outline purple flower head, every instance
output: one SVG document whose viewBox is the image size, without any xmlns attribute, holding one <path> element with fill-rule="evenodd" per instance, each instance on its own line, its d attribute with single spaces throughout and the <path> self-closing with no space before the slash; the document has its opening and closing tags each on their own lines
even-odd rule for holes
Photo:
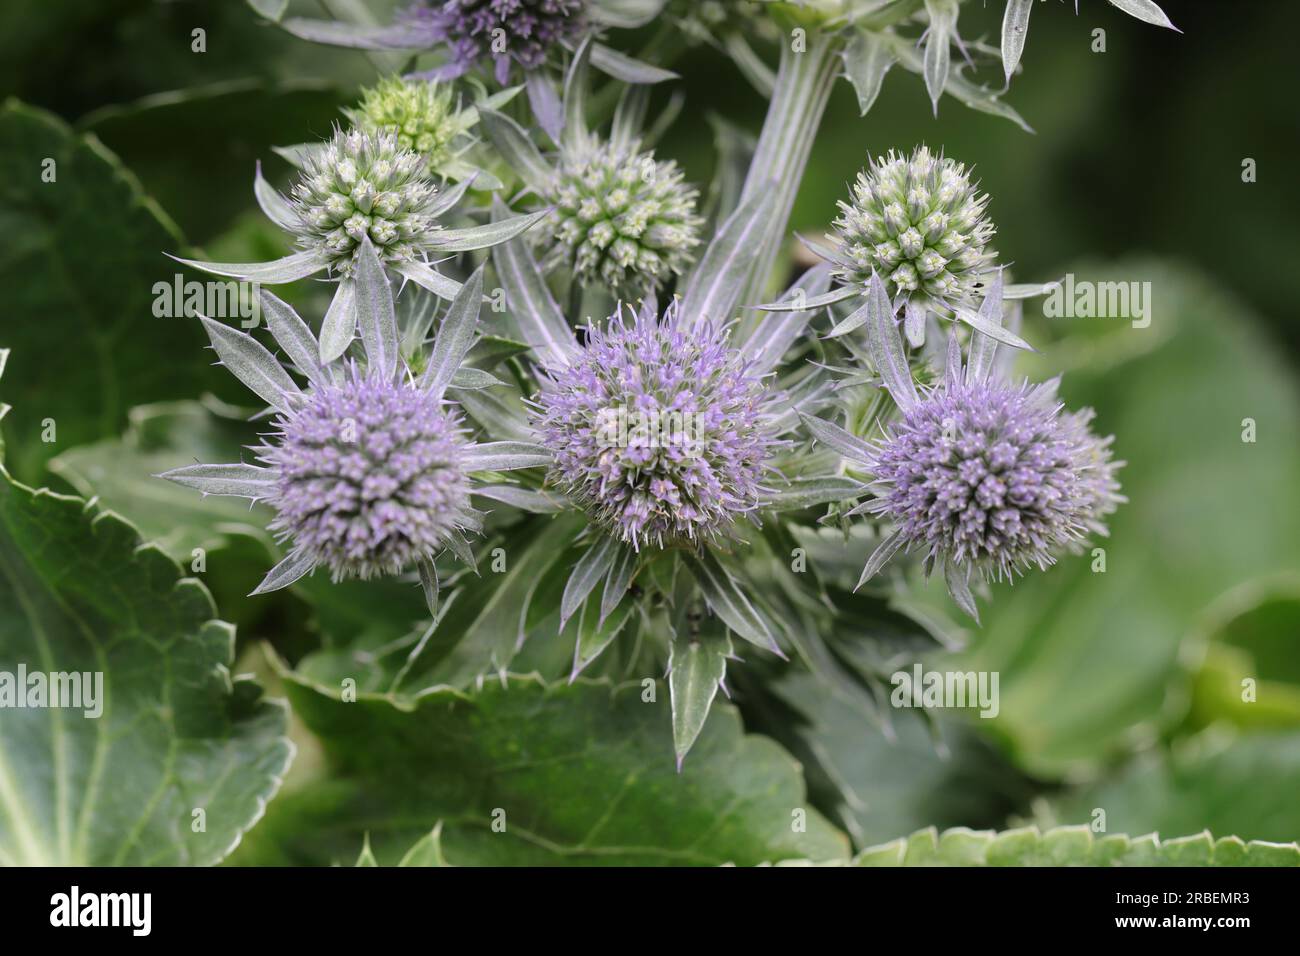
<svg viewBox="0 0 1300 956">
<path fill-rule="evenodd" d="M 438 78 L 449 79 L 462 75 L 487 60 L 492 60 L 496 82 L 506 85 L 516 62 L 525 70 L 535 69 L 543 64 L 548 53 L 559 44 L 576 39 L 585 27 L 584 0 L 418 0 L 399 16 L 408 29 L 427 35 L 429 45 L 446 44 L 450 56 L 449 63 L 432 73 Z"/>
<path fill-rule="evenodd" d="M 456 416 L 436 396 L 413 385 L 367 377 L 353 365 L 339 382 L 324 383 L 306 395 L 303 402 L 277 418 L 278 435 L 257 449 L 261 460 L 276 472 L 274 490 L 266 497 L 277 516 L 269 527 L 298 554 L 330 569 L 334 580 L 400 573 L 446 545 L 450 533 L 476 526 L 469 504 L 470 483 L 463 469 L 464 444 Z"/>
<path fill-rule="evenodd" d="M 740 517 L 752 515 L 760 504 L 763 476 L 775 447 L 764 385 L 736 349 L 730 347 L 727 330 L 707 323 L 687 324 L 673 302 L 660 321 L 649 306 L 634 314 L 630 324 L 617 312 L 605 327 L 590 328 L 585 347 L 563 368 L 548 369 L 537 398 L 537 431 L 555 458 L 550 477 L 601 526 L 639 549 L 646 542 L 661 546 L 727 537 Z"/>
<path fill-rule="evenodd" d="M 866 509 L 894 522 L 900 546 L 925 550 L 927 565 L 940 561 L 968 581 L 973 573 L 986 580 L 1010 579 L 1032 566 L 1046 568 L 1061 550 L 1077 550 L 1090 533 L 1106 534 L 1103 520 L 1122 500 L 1114 473 L 1122 463 L 1111 461 L 1110 438 L 1098 439 L 1088 428 L 1093 412 L 1066 413 L 1055 396 L 1055 383 L 1013 385 L 997 380 L 970 381 L 961 375 L 921 394 L 889 433 L 874 445 L 875 457 L 869 464 L 877 497 Z"/>
</svg>

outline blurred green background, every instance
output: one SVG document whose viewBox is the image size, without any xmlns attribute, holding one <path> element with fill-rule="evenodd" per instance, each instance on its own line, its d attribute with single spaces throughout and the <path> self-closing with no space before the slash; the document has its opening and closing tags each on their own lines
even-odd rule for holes
<svg viewBox="0 0 1300 956">
<path fill-rule="evenodd" d="M 1111 830 L 1227 833 L 1279 841 L 1300 837 L 1300 394 L 1300 329 L 1293 314 L 1300 235 L 1291 218 L 1300 207 L 1294 42 L 1300 6 L 1287 3 L 1164 2 L 1182 35 L 1145 26 L 1100 2 L 1036 4 L 1021 72 L 1006 97 L 1037 133 L 943 99 L 936 119 L 920 79 L 895 68 L 870 114 L 860 119 L 852 89 L 838 83 L 794 215 L 794 229 L 820 234 L 866 155 L 925 142 L 978 169 L 998 229 L 997 248 L 1022 282 L 1064 275 L 1152 283 L 1152 326 L 1139 330 L 1121 318 L 1045 320 L 1031 301 L 1025 334 L 1043 349 L 1022 367 L 1037 378 L 1065 371 L 1065 400 L 1097 408 L 1099 430 L 1114 434 L 1128 503 L 1114 519 L 1102 574 L 1088 554 L 997 593 L 980 630 L 970 629 L 966 661 L 1002 673 L 1002 714 L 974 725 L 1015 767 L 983 790 L 999 797 L 973 807 L 969 768 L 993 772 L 966 729 L 950 736 L 950 761 L 905 727 L 897 744 L 868 736 L 825 701 L 810 732 L 837 773 L 862 799 L 841 818 L 863 840 L 892 838 L 920 824 L 1000 824 L 1009 809 L 1046 820 L 1087 821 L 1091 807 L 1108 807 Z M 0 11 L 0 91 L 59 116 L 75 129 L 10 114 L 0 129 L 0 278 L 14 293 L 1 324 L 0 343 L 14 346 L 3 397 L 16 408 L 6 426 L 20 478 L 48 484 L 43 459 L 62 452 L 60 476 L 85 493 L 107 479 L 69 446 L 101 439 L 111 460 L 131 406 L 194 396 L 201 387 L 237 399 L 229 381 L 209 374 L 198 328 L 150 324 L 148 287 L 176 271 L 160 254 L 197 245 L 215 259 L 267 258 L 286 252 L 283 238 L 256 211 L 250 187 L 258 158 L 276 182 L 288 175 L 270 147 L 322 137 L 375 69 L 363 54 L 311 46 L 261 24 L 241 2 L 9 0 Z M 702 46 L 680 61 L 687 108 L 660 148 L 703 184 L 715 163 L 702 118 L 716 113 L 757 132 L 764 104 L 728 62 Z M 28 157 L 59 152 L 100 179 L 82 200 L 62 204 L 32 188 Z M 24 414 L 63 403 L 97 412 L 47 451 L 23 452 Z M 967 2 L 961 12 L 962 35 L 997 42 L 1002 4 Z M 88 352 L 139 355 L 109 383 L 82 381 Z M 122 164 L 75 138 L 91 131 Z M 239 621 L 254 634 L 273 632 L 275 620 Z M 87 280 L 111 268 L 123 276 L 102 288 Z M 194 28 L 206 29 L 207 52 L 190 52 Z M 1257 161 L 1258 182 L 1242 182 L 1244 159 Z M 159 349 L 174 363 L 171 375 L 155 374 Z M 1095 28 L 1105 30 L 1106 52 L 1092 52 Z M 1255 681 L 1256 700 L 1242 701 L 1242 679 Z M 120 509 L 144 523 L 144 500 Z M 163 213 L 138 201 L 130 176 Z"/>
</svg>

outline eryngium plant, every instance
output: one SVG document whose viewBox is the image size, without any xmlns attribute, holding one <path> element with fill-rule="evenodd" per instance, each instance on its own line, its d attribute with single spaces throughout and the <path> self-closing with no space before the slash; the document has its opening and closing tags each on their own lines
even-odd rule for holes
<svg viewBox="0 0 1300 956">
<path fill-rule="evenodd" d="M 1056 381 L 1035 385 L 1008 382 L 995 373 L 996 341 L 982 335 L 973 339 L 971 359 L 964 366 L 957 334 L 950 335 L 945 375 L 939 384 L 916 386 L 903 361 L 903 349 L 879 277 L 873 280 L 873 302 L 879 309 L 869 333 L 880 340 L 881 375 L 901 415 L 874 441 L 864 442 L 823 421 L 810 422 L 814 435 L 837 448 L 869 475 L 872 497 L 849 513 L 871 513 L 893 529 L 869 558 L 857 586 L 861 587 L 899 550 L 920 552 L 926 571 L 942 568 L 951 594 L 963 609 L 977 618 L 970 582 L 1009 580 L 1031 568 L 1047 569 L 1063 551 L 1077 551 L 1091 534 L 1106 535 L 1105 519 L 1122 500 L 1115 473 L 1122 463 L 1111 460 L 1111 438 L 1099 438 L 1090 432 L 1091 410 L 1065 412 L 1056 396 Z M 994 281 L 982 308 L 990 322 L 1001 316 L 1001 280 Z"/>
<path fill-rule="evenodd" d="M 295 218 L 295 241 L 305 249 L 317 252 L 331 271 L 350 277 L 362 242 L 368 237 L 382 262 L 412 261 L 418 253 L 436 249 L 439 207 L 435 204 L 436 186 L 426 177 L 427 163 L 421 155 L 399 144 L 399 134 L 385 130 L 366 132 L 355 129 L 345 132 L 339 129 L 324 149 L 309 155 L 290 195 Z"/>
<path fill-rule="evenodd" d="M 464 533 L 479 530 L 480 514 L 470 506 L 471 494 L 493 495 L 493 488 L 474 484 L 473 473 L 531 467 L 547 460 L 543 452 L 518 443 L 476 443 L 464 427 L 458 410 L 443 396 L 474 341 L 482 293 L 482 273 L 475 273 L 449 307 L 422 372 L 416 377 L 399 357 L 397 323 L 391 287 L 372 243 L 361 239 L 356 278 L 363 354 L 346 364 L 322 365 L 315 336 L 291 307 L 265 291 L 262 306 L 272 335 L 307 381 L 303 388 L 275 357 L 252 336 L 206 318 L 202 320 L 220 361 L 272 409 L 271 429 L 252 450 L 261 464 L 201 464 L 179 467 L 160 476 L 208 494 L 237 496 L 266 503 L 276 514 L 269 527 L 288 552 L 253 593 L 263 593 L 288 586 L 318 567 L 327 567 L 335 581 L 418 571 L 432 609 L 438 592 L 433 560 L 444 550 L 468 554 Z"/>
<path fill-rule="evenodd" d="M 460 76 L 477 67 L 489 67 L 498 84 L 506 84 L 516 67 L 532 71 L 542 66 L 551 52 L 576 39 L 586 27 L 584 0 L 418 0 L 399 14 L 399 21 L 424 39 L 423 46 L 443 45 L 449 54 L 445 65 L 429 72 L 432 76 L 449 79 Z"/>
<path fill-rule="evenodd" d="M 652 152 L 642 152 L 639 142 L 594 142 L 560 154 L 560 166 L 545 197 L 554 203 L 551 222 L 558 239 L 545 263 L 568 263 L 581 285 L 601 283 L 617 296 L 632 296 L 654 289 L 683 272 L 691 261 L 702 219 L 695 214 L 698 192 L 684 182 L 683 175 L 672 160 L 656 160 Z"/>
<path fill-rule="evenodd" d="M 654 20 L 665 0 L 416 0 L 399 7 L 389 24 L 375 27 L 346 22 L 292 17 L 278 21 L 288 32 L 309 41 L 363 50 L 437 53 L 442 63 L 413 75 L 420 78 L 450 80 L 475 72 L 490 77 L 503 86 L 522 72 L 527 76 L 544 72 L 549 63 L 557 66 L 564 52 L 607 27 L 640 27 Z M 599 44 L 597 66 L 612 76 L 634 82 L 657 82 L 672 74 Z"/>
<path fill-rule="evenodd" d="M 995 360 L 997 343 L 1026 348 L 1002 302 L 1039 293 L 1043 287 L 1003 285 L 987 198 L 962 164 L 926 147 L 869 158 L 817 250 L 823 259 L 766 307 L 788 238 L 787 219 L 835 77 L 848 74 L 865 112 L 892 64 L 921 74 L 935 103 L 946 92 L 983 111 L 1020 118 L 956 64 L 958 0 L 760 6 L 743 17 L 695 17 L 771 102 L 751 157 L 737 136 L 726 141 L 707 205 L 655 142 L 674 119 L 675 103 L 650 120 L 650 85 L 673 76 L 602 45 L 604 27 L 645 24 L 658 0 L 447 0 L 418 3 L 381 28 L 287 20 L 298 34 L 372 50 L 428 53 L 410 77 L 381 79 L 327 144 L 279 151 L 302 171 L 287 197 L 256 176 L 257 200 L 301 250 L 273 264 L 199 264 L 218 273 L 276 283 L 322 272 L 339 285 L 317 335 L 285 320 L 283 303 L 267 298 L 275 337 L 308 384 L 302 388 L 248 336 L 208 323 L 220 356 L 273 407 L 255 464 L 183 468 L 169 476 L 215 493 L 245 494 L 269 505 L 286 558 L 261 588 L 267 591 L 321 566 L 338 579 L 418 574 L 433 605 L 442 550 L 472 561 L 475 532 L 514 562 L 520 542 L 543 542 L 510 592 L 506 626 L 494 580 L 457 578 L 452 631 L 436 615 L 401 673 L 422 673 L 421 653 L 454 661 L 457 680 L 506 670 L 526 640 L 573 640 L 572 669 L 616 676 L 667 671 L 678 760 L 691 748 L 733 657 L 732 638 L 808 663 L 829 682 L 856 656 L 830 647 L 877 593 L 852 593 L 900 551 L 944 573 L 955 601 L 975 616 L 973 589 L 1043 568 L 1099 533 L 1121 499 L 1109 442 L 1090 431 L 1090 413 L 1061 409 L 1052 384 L 1011 383 Z M 404 279 L 452 303 L 440 321 L 427 309 L 395 339 L 389 294 Z M 804 28 L 806 44 L 783 44 L 775 74 L 745 38 L 767 26 Z M 824 546 L 836 525 L 844 553 L 805 576 L 805 545 Z M 476 346 L 466 316 L 486 292 L 495 326 Z M 482 146 L 490 176 L 456 168 L 468 148 Z M 940 321 L 952 323 L 947 371 L 937 370 Z M 454 109 L 457 76 L 477 92 L 472 109 Z M 467 254 L 489 247 L 494 289 Z M 591 66 L 621 81 L 618 88 L 592 89 Z M 853 433 L 825 420 L 842 403 Z M 973 70 L 993 51 L 969 43 Z M 468 129 L 475 118 L 486 142 L 476 145 Z M 671 29 L 645 47 L 671 44 Z M 486 84 L 521 83 L 488 95 Z"/>
</svg>

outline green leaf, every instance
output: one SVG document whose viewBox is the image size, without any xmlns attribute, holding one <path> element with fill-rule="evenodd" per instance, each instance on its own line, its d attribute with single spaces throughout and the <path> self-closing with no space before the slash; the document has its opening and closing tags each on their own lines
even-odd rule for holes
<svg viewBox="0 0 1300 956">
<path fill-rule="evenodd" d="M 414 844 L 401 859 L 398 864 L 401 867 L 441 867 L 450 866 L 443 854 L 441 844 L 441 836 L 442 824 L 440 820 L 429 833 Z"/>
<path fill-rule="evenodd" d="M 232 676 L 234 634 L 232 626 L 216 620 L 209 592 L 156 548 L 141 544 L 136 530 L 120 518 L 75 498 L 19 485 L 0 469 L 0 674 L 79 674 L 84 688 L 95 687 L 99 717 L 86 716 L 87 708 L 6 709 L 0 725 L 0 861 L 9 865 L 176 865 L 216 863 L 233 849 L 277 790 L 292 756 L 284 707 L 261 699 L 261 689 L 249 678 Z"/>
<path fill-rule="evenodd" d="M 749 864 L 790 857 L 845 858 L 845 838 L 808 806 L 797 764 L 770 739 L 744 735 L 735 709 L 719 705 L 693 748 L 694 758 L 679 775 L 666 749 L 670 718 L 665 689 L 657 684 L 655 701 L 646 701 L 641 683 L 619 687 L 583 679 L 569 685 L 547 685 L 527 676 L 487 682 L 475 696 L 437 688 L 408 703 L 362 693 L 353 704 L 290 673 L 284 676 L 294 711 L 321 740 L 335 777 L 280 800 L 239 863 L 354 861 L 367 831 L 378 862 L 392 864 L 442 820 L 441 848 L 457 864 Z"/>
<path fill-rule="evenodd" d="M 1243 841 L 1234 835 L 1215 840 L 1208 832 L 1162 841 L 1155 832 L 1138 838 L 1116 833 L 1097 837 L 1086 825 L 1039 830 L 1032 827 L 995 832 L 956 828 L 940 832 L 933 827 L 919 830 L 908 837 L 865 849 L 851 860 L 854 866 L 1292 866 L 1300 866 L 1300 847 L 1294 843 L 1280 844 Z"/>
<path fill-rule="evenodd" d="M 685 559 L 711 611 L 740 637 L 781 657 L 785 656 L 767 622 L 754 606 L 728 570 L 711 551 L 705 550 L 697 555 L 686 554 Z"/>
<path fill-rule="evenodd" d="M 128 428 L 123 436 L 69 449 L 50 462 L 50 469 L 84 498 L 98 497 L 103 505 L 130 518 L 144 536 L 179 561 L 190 562 L 195 547 L 214 551 L 234 536 L 246 536 L 262 542 L 268 559 L 275 551 L 266 528 L 271 512 L 237 498 L 201 495 L 191 489 L 154 477 L 160 473 L 194 461 L 219 462 L 237 459 L 239 446 L 252 441 L 252 431 L 229 410 L 194 402 L 181 401 L 142 406 L 130 410 Z"/>
<path fill-rule="evenodd" d="M 946 719 L 931 727 L 922 711 L 891 710 L 886 728 L 834 685 L 807 674 L 790 673 L 776 685 L 776 694 L 797 711 L 797 715 L 777 718 L 773 732 L 803 762 L 817 805 L 850 833 L 858 847 L 927 825 L 988 827 L 1002 825 L 1010 814 L 1027 810 L 1032 790 L 1002 756 L 964 721 Z M 883 624 L 861 616 L 856 619 L 858 645 L 866 635 L 881 643 Z M 916 655 L 896 652 L 887 654 L 883 669 L 899 668 L 898 661 Z M 991 723 L 977 718 L 975 724 Z"/>
<path fill-rule="evenodd" d="M 842 54 L 846 75 L 853 87 L 857 96 L 860 115 L 866 115 L 879 95 L 885 76 L 897 59 L 888 46 L 873 32 L 864 30 L 855 33 Z"/>
<path fill-rule="evenodd" d="M 672 709 L 674 747 L 679 768 L 703 728 L 717 692 L 726 674 L 726 661 L 732 654 L 731 641 L 720 628 L 718 633 L 704 633 L 690 637 L 680 635 L 674 638 L 670 647 L 669 681 Z"/>
<path fill-rule="evenodd" d="M 177 268 L 161 252 L 185 245 L 173 224 L 141 191 L 136 179 L 92 136 L 77 136 L 57 117 L 11 100 L 0 107 L 0 228 L 10 239 L 0 257 L 0 282 L 8 291 L 2 344 L 13 349 L 14 361 L 5 382 L 7 399 L 15 408 L 5 421 L 9 468 L 16 477 L 36 481 L 46 460 L 65 448 L 121 433 L 128 408 L 145 402 L 188 397 L 209 388 L 237 395 L 240 389 L 224 370 L 213 368 L 199 322 L 185 316 L 155 317 L 154 283 L 172 285 Z M 44 169 L 53 169 L 54 182 L 41 181 Z"/>
<path fill-rule="evenodd" d="M 584 521 L 573 513 L 540 517 L 514 531 L 501 556 L 505 569 L 498 571 L 495 560 L 477 577 L 468 577 L 447 597 L 448 609 L 426 632 L 390 684 L 394 691 L 414 692 L 438 683 L 462 688 L 487 674 L 505 671 L 529 635 L 528 618 L 537 612 L 534 606 L 559 608 L 560 590 L 540 587 L 548 571 L 569 553 L 569 547 Z"/>
<path fill-rule="evenodd" d="M 1300 836 L 1300 805 L 1294 796 L 1300 791 L 1300 731 L 1251 734 L 1227 740 L 1211 732 L 1178 744 L 1170 754 L 1149 753 L 1130 764 L 1122 773 L 1066 798 L 1051 810 L 1051 817 L 1064 823 L 1090 822 L 1098 809 L 1104 811 L 1107 829 L 1122 832 L 1190 832 L 1203 828 L 1251 839 L 1287 842 Z"/>
</svg>

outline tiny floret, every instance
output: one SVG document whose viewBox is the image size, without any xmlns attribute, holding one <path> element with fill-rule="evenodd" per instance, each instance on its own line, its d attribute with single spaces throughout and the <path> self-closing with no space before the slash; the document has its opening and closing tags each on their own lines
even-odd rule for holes
<svg viewBox="0 0 1300 956">
<path fill-rule="evenodd" d="M 323 384 L 308 394 L 298 408 L 277 418 L 278 435 L 257 449 L 263 462 L 277 471 L 274 493 L 266 501 L 277 513 L 270 527 L 293 552 L 310 558 L 313 565 L 328 566 L 335 580 L 400 573 L 445 547 L 451 533 L 475 526 L 469 504 L 470 483 L 462 468 L 464 443 L 456 417 L 432 394 L 408 384 L 376 381 L 352 368 L 339 383 Z"/>
<path fill-rule="evenodd" d="M 630 323 L 617 313 L 606 326 L 589 329 L 586 346 L 565 367 L 547 370 L 537 400 L 537 431 L 556 459 L 549 477 L 603 528 L 634 546 L 688 544 L 731 536 L 738 520 L 752 515 L 762 502 L 764 475 L 774 448 L 766 388 L 729 341 L 726 330 L 704 323 L 688 326 L 673 303 L 660 320 L 645 308 Z"/>
</svg>

